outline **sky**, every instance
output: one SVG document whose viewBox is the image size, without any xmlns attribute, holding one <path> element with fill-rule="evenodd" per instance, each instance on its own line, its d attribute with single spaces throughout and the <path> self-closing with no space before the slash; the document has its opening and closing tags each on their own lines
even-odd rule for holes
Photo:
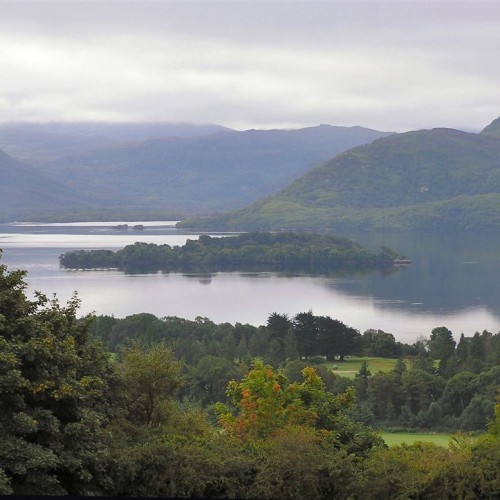
<svg viewBox="0 0 500 500">
<path fill-rule="evenodd" d="M 48 1 L 0 0 L 0 122 L 93 121 L 122 122 L 178 122 L 215 123 L 240 130 L 252 128 L 296 128 L 323 124 L 370 127 L 380 130 L 400 132 L 425 128 L 448 127 L 471 131 L 480 130 L 500 115 L 500 2 L 400 1 L 236 1 L 142 0 Z"/>
</svg>

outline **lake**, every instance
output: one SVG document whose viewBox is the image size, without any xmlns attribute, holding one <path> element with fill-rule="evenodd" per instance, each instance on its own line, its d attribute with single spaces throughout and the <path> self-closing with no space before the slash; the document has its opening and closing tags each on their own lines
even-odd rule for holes
<svg viewBox="0 0 500 500">
<path fill-rule="evenodd" d="M 1 262 L 11 269 L 19 268 L 28 270 L 28 293 L 38 290 L 49 296 L 56 293 L 61 302 L 66 302 L 76 290 L 81 301 L 81 314 L 92 312 L 122 317 L 139 312 L 149 312 L 159 316 L 176 316 L 193 319 L 198 316 L 207 317 L 216 322 L 265 324 L 270 312 L 293 314 L 310 310 L 317 315 L 329 315 L 363 332 L 369 328 L 381 329 L 394 334 L 399 341 L 412 342 L 422 335 L 428 337 L 434 327 L 444 325 L 451 329 L 457 340 L 462 332 L 468 335 L 485 329 L 497 333 L 500 329 L 500 235 L 455 235 L 411 233 L 352 233 L 346 235 L 373 249 L 385 244 L 413 260 L 411 265 L 387 276 L 377 272 L 353 276 L 286 276 L 273 273 L 219 273 L 208 275 L 170 273 L 126 275 L 118 271 L 70 271 L 59 268 L 58 255 L 70 250 L 98 248 L 117 249 L 137 241 L 183 245 L 188 238 L 195 239 L 200 235 L 175 229 L 173 221 L 127 222 L 129 230 L 113 229 L 122 221 L 102 223 L 41 224 L 16 224 L 0 225 L 0 247 L 4 252 Z M 135 224 L 143 224 L 144 230 L 132 229 Z"/>
</svg>

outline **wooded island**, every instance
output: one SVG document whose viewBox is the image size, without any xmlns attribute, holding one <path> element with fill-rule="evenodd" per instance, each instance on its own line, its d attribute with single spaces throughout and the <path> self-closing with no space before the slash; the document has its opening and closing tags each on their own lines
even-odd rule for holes
<svg viewBox="0 0 500 500">
<path fill-rule="evenodd" d="M 280 233 L 260 232 L 251 232 L 229 237 L 214 237 L 207 235 L 201 235 L 198 240 L 188 240 L 183 247 L 137 242 L 115 252 L 108 250 L 80 250 L 68 252 L 60 256 L 60 266 L 70 269 L 116 268 L 126 272 L 195 272 L 246 271 L 326 273 L 354 271 L 386 270 L 394 267 L 400 261 L 400 256 L 390 248 L 382 247 L 379 253 L 375 253 L 365 248 L 358 243 L 347 238 L 330 235 L 284 232 Z"/>
</svg>

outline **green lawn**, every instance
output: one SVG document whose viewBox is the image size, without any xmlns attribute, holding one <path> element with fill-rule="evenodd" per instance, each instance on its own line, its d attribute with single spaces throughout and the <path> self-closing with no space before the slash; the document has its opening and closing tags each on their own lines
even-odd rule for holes
<svg viewBox="0 0 500 500">
<path fill-rule="evenodd" d="M 387 358 L 367 357 L 351 357 L 343 361 L 330 362 L 326 364 L 329 369 L 333 369 L 334 364 L 338 368 L 333 370 L 335 374 L 350 378 L 353 378 L 358 372 L 363 361 L 368 361 L 368 368 L 372 375 L 380 371 L 383 372 L 388 372 L 393 369 L 398 359 Z"/>
<path fill-rule="evenodd" d="M 445 447 L 449 445 L 451 434 L 416 433 L 402 432 L 390 433 L 392 432 L 382 432 L 381 436 L 389 446 L 393 446 L 405 443 L 406 444 L 411 444 L 418 441 L 431 442 L 437 445 Z"/>
</svg>

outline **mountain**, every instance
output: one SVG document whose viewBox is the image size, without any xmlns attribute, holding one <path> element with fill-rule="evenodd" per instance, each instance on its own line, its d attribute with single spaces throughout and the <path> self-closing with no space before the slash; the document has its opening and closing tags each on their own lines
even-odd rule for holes
<svg viewBox="0 0 500 500">
<path fill-rule="evenodd" d="M 186 227 L 226 230 L 253 230 L 300 229 L 323 230 L 366 229 L 444 229 L 463 230 L 500 228 L 500 137 L 493 132 L 500 126 L 500 120 L 496 120 L 480 134 L 468 133 L 451 129 L 439 129 L 415 131 L 379 139 L 370 144 L 351 149 L 316 167 L 284 189 L 243 209 L 223 214 L 217 217 L 188 220 L 179 225 Z"/>
<path fill-rule="evenodd" d="M 46 212 L 55 210 L 60 211 L 78 209 L 91 205 L 76 192 L 44 175 L 32 167 L 19 162 L 0 150 L 0 220 L 9 221 L 22 219 L 34 213 Z"/>
<path fill-rule="evenodd" d="M 206 213 L 242 207 L 284 187 L 318 163 L 327 159 L 344 150 L 390 134 L 360 127 L 337 127 L 322 125 L 298 130 L 272 130 L 224 131 L 205 136 L 191 137 L 161 138 L 100 148 L 88 153 L 70 156 L 46 163 L 42 168 L 46 174 L 93 199 L 96 205 L 112 207 L 125 204 L 130 208 L 141 210 L 175 210 L 187 213 Z"/>
<path fill-rule="evenodd" d="M 96 149 L 129 142 L 142 141 L 159 137 L 190 137 L 208 135 L 217 132 L 230 130 L 222 126 L 209 124 L 201 125 L 186 123 L 124 123 L 120 124 L 83 122 L 71 123 L 52 122 L 48 123 L 8 123 L 0 124 L 0 148 L 7 153 L 17 159 L 36 166 L 45 164 L 58 158 L 84 154 Z"/>
<path fill-rule="evenodd" d="M 500 136 L 500 117 L 499 117 L 486 127 L 485 127 L 481 133 Z"/>
</svg>

